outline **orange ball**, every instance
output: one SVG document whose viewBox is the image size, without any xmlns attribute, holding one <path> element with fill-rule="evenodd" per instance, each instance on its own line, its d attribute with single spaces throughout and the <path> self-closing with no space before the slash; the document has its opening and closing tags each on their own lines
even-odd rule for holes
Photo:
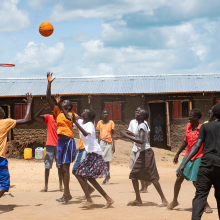
<svg viewBox="0 0 220 220">
<path fill-rule="evenodd" d="M 47 37 L 48 37 L 53 33 L 54 29 L 52 24 L 48 22 L 43 22 L 39 27 L 39 31 L 42 36 Z"/>
</svg>

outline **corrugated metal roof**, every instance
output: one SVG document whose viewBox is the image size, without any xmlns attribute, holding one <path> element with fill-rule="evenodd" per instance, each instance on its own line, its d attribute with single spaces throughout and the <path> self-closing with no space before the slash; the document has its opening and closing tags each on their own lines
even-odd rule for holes
<svg viewBox="0 0 220 220">
<path fill-rule="evenodd" d="M 52 94 L 80 94 L 84 95 L 91 94 L 141 94 L 164 93 L 194 92 L 211 92 L 220 91 L 220 74 L 199 74 L 195 75 L 155 75 L 133 76 L 92 77 L 82 78 L 57 78 L 53 81 L 52 86 Z M 1 85 L 0 97 L 17 96 L 23 95 L 27 92 L 32 92 L 33 95 L 45 95 L 46 91 L 47 83 L 47 78 L 41 78 L 37 79 L 0 79 L 0 87 Z"/>
</svg>

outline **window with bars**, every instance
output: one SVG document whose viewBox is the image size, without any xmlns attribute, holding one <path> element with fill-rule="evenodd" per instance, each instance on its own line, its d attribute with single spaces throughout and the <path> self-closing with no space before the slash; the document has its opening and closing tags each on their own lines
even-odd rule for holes
<svg viewBox="0 0 220 220">
<path fill-rule="evenodd" d="M 173 116 L 174 120 L 176 118 L 186 118 L 188 117 L 189 107 L 189 102 L 187 101 L 177 101 L 173 102 Z"/>
<path fill-rule="evenodd" d="M 108 109 L 109 111 L 109 119 L 112 120 L 121 120 L 121 103 L 119 102 L 109 102 L 107 103 L 106 101 L 104 109 Z"/>
<path fill-rule="evenodd" d="M 25 116 L 27 109 L 27 105 L 25 104 L 15 104 L 14 107 L 14 118 L 15 120 L 19 119 L 23 119 Z M 31 121 L 31 117 L 30 115 L 30 119 Z"/>
</svg>

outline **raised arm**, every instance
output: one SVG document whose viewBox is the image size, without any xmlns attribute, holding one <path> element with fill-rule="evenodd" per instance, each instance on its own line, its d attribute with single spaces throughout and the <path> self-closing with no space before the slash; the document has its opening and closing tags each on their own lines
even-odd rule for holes
<svg viewBox="0 0 220 220">
<path fill-rule="evenodd" d="M 176 164 L 178 163 L 178 159 L 181 152 L 187 147 L 188 143 L 184 140 L 181 146 L 176 154 L 174 158 L 173 163 Z"/>
<path fill-rule="evenodd" d="M 31 110 L 31 106 L 33 97 L 31 93 L 29 94 L 30 93 L 26 93 L 26 100 L 25 100 L 27 104 L 27 108 L 25 116 L 23 119 L 20 119 L 16 120 L 16 125 L 23 124 L 28 123 L 26 122 L 30 121 Z"/>
<path fill-rule="evenodd" d="M 141 129 L 139 133 L 139 138 L 137 138 L 133 136 L 128 135 L 126 131 L 122 131 L 120 132 L 121 136 L 129 139 L 139 144 L 143 144 L 144 142 L 144 134 L 145 134 L 144 130 Z"/>
<path fill-rule="evenodd" d="M 55 104 L 51 97 L 51 84 L 55 78 L 52 78 L 52 75 L 53 73 L 50 74 L 50 72 L 47 72 L 48 85 L 47 86 L 46 97 L 49 104 L 52 110 L 54 109 Z"/>
<path fill-rule="evenodd" d="M 65 116 L 68 120 L 73 121 L 73 119 L 63 107 L 63 105 L 61 103 L 61 96 L 59 94 L 55 94 L 55 99 L 60 109 L 64 114 Z"/>
<path fill-rule="evenodd" d="M 197 154 L 201 146 L 202 146 L 203 140 L 199 139 L 197 139 L 197 141 L 193 147 L 191 149 L 186 159 L 181 166 L 177 171 L 177 177 L 180 177 L 182 174 L 184 170 L 185 166 L 188 162 L 190 160 Z"/>
<path fill-rule="evenodd" d="M 43 108 L 37 113 L 35 117 L 38 118 L 40 118 L 45 119 L 44 115 L 41 115 L 41 113 L 45 110 L 50 108 L 49 104 L 47 103 L 45 104 L 44 104 Z"/>
<path fill-rule="evenodd" d="M 93 110 L 92 103 L 92 96 L 90 95 L 88 95 L 88 103 L 91 110 Z"/>
</svg>

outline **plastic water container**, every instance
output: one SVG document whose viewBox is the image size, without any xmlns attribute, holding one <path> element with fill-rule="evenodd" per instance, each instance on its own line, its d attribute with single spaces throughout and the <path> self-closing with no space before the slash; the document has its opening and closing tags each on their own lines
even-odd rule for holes
<svg viewBox="0 0 220 220">
<path fill-rule="evenodd" d="M 44 147 L 44 159 L 46 155 L 46 147 Z"/>
<path fill-rule="evenodd" d="M 32 148 L 25 148 L 24 151 L 24 158 L 25 160 L 29 160 L 32 159 Z"/>
<path fill-rule="evenodd" d="M 37 147 L 35 150 L 35 159 L 43 159 L 44 157 L 44 151 L 43 147 Z"/>
</svg>

